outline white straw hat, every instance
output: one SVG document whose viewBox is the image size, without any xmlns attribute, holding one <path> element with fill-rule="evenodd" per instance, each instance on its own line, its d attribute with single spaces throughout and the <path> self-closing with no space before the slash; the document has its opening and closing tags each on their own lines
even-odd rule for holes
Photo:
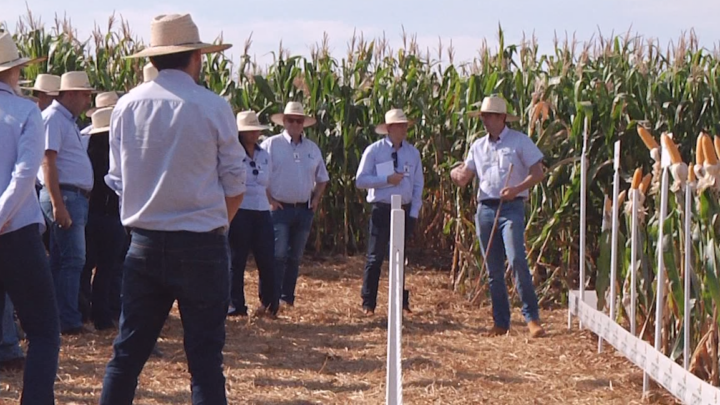
<svg viewBox="0 0 720 405">
<path fill-rule="evenodd" d="M 143 82 L 145 83 L 153 80 L 157 77 L 159 72 L 158 71 L 152 64 L 153 63 L 147 63 L 143 68 Z"/>
<path fill-rule="evenodd" d="M 102 108 L 98 109 L 93 113 L 91 117 L 92 123 L 92 128 L 89 134 L 91 135 L 110 131 L 110 125 L 111 117 L 113 109 L 111 106 L 107 108 Z"/>
<path fill-rule="evenodd" d="M 119 99 L 118 93 L 114 91 L 99 93 L 95 98 L 95 107 L 87 111 L 86 115 L 90 116 L 94 114 L 93 113 L 102 108 L 111 107 L 116 105 Z"/>
<path fill-rule="evenodd" d="M 511 122 L 518 121 L 519 117 L 507 113 L 507 105 L 505 100 L 499 96 L 493 95 L 493 96 L 484 97 L 481 107 L 480 111 L 474 111 L 467 113 L 471 117 L 477 117 L 484 113 L 506 114 L 506 122 Z"/>
<path fill-rule="evenodd" d="M 73 72 L 67 72 L 61 76 L 60 92 L 67 91 L 86 91 L 97 92 L 91 85 L 87 73 L 83 71 L 75 71 Z"/>
<path fill-rule="evenodd" d="M 286 115 L 289 116 L 293 116 L 304 117 L 304 127 L 308 127 L 313 125 L 317 122 L 316 119 L 305 114 L 302 104 L 300 102 L 292 101 L 286 104 L 285 108 L 283 113 L 279 113 L 271 115 L 271 121 L 276 124 L 284 126 L 283 119 Z"/>
<path fill-rule="evenodd" d="M 23 89 L 28 90 L 36 91 L 40 92 L 45 93 L 49 96 L 57 96 L 59 92 L 61 80 L 60 76 L 53 75 L 49 74 L 39 74 L 36 78 L 33 87 L 22 87 Z"/>
<path fill-rule="evenodd" d="M 392 109 L 385 113 L 385 123 L 380 124 L 375 128 L 376 133 L 384 135 L 388 133 L 387 125 L 391 124 L 404 123 L 411 125 L 414 123 L 412 120 L 408 120 L 404 112 L 400 109 Z"/>
<path fill-rule="evenodd" d="M 269 129 L 269 126 L 261 125 L 258 118 L 256 113 L 253 111 L 244 111 L 237 114 L 237 120 L 238 132 L 251 131 L 261 131 Z"/>
<path fill-rule="evenodd" d="M 12 68 L 40 62 L 46 59 L 46 57 L 36 58 L 26 58 L 20 57 L 18 49 L 11 35 L 7 32 L 0 33 L 0 72 L 8 70 Z"/>
<path fill-rule="evenodd" d="M 176 14 L 162 15 L 155 17 L 151 23 L 151 29 L 150 46 L 135 54 L 128 57 L 129 58 L 149 57 L 177 53 L 196 50 L 200 50 L 204 53 L 220 52 L 233 46 L 229 44 L 224 44 L 216 45 L 205 43 L 200 40 L 198 28 L 189 14 L 180 15 Z"/>
</svg>

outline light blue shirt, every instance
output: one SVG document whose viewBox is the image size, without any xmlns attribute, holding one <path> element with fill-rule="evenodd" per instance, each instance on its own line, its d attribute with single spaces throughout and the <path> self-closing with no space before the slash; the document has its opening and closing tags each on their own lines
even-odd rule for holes
<svg viewBox="0 0 720 405">
<path fill-rule="evenodd" d="M 247 155 L 243 160 L 246 166 L 247 179 L 246 184 L 246 191 L 240 208 L 245 210 L 266 211 L 270 210 L 270 206 L 266 192 L 269 181 L 271 170 L 271 166 L 270 155 L 260 145 L 255 145 L 254 154 L 252 159 Z M 252 162 L 256 164 L 252 168 Z"/>
<path fill-rule="evenodd" d="M 11 87 L 0 81 L 0 229 L 0 234 L 8 233 L 38 222 L 44 230 L 45 224 L 35 190 L 35 179 L 44 155 L 44 130 L 41 114 L 35 103 L 16 95 Z"/>
<path fill-rule="evenodd" d="M 178 70 L 162 70 L 155 80 L 140 85 L 121 98 L 112 112 L 110 132 L 110 168 L 105 180 L 107 185 L 121 196 L 121 222 L 126 226 L 151 230 L 205 232 L 229 227 L 225 198 L 237 196 L 245 192 L 246 172 L 243 160 L 247 155 L 238 140 L 234 113 L 226 100 L 199 85 L 187 74 Z"/>
<path fill-rule="evenodd" d="M 518 131 L 506 127 L 499 136 L 497 141 L 491 141 L 489 134 L 475 141 L 472 145 L 465 161 L 466 167 L 478 174 L 479 182 L 478 200 L 491 199 L 499 199 L 501 190 L 505 187 L 505 181 L 511 162 L 514 166 L 507 185 L 511 187 L 519 184 L 527 178 L 530 167 L 543 160 L 543 154 L 528 136 Z M 525 190 L 517 195 L 526 199 L 529 195 L 529 190 Z"/>
<path fill-rule="evenodd" d="M 57 151 L 56 165 L 59 183 L 74 186 L 89 191 L 94 187 L 92 166 L 75 120 L 71 112 L 55 99 L 51 105 L 42 112 L 42 116 L 45 127 L 45 150 Z M 38 180 L 45 186 L 43 170 L 38 170 Z"/>
<path fill-rule="evenodd" d="M 315 184 L 329 181 L 329 177 L 321 151 L 315 143 L 303 136 L 298 144 L 292 143 L 290 135 L 285 131 L 265 140 L 261 145 L 263 149 L 267 150 L 271 158 L 272 169 L 269 187 L 271 195 L 277 201 L 288 203 L 301 203 L 310 201 Z"/>
<path fill-rule="evenodd" d="M 402 142 L 401 146 L 397 151 L 398 164 L 394 171 L 405 174 L 399 185 L 392 185 L 387 182 L 387 176 L 377 176 L 377 165 L 386 162 L 394 162 L 392 154 L 395 150 L 390 141 L 387 137 L 370 145 L 365 149 L 359 165 L 356 177 L 356 186 L 361 189 L 368 189 L 367 201 L 371 203 L 383 203 L 390 204 L 392 195 L 396 194 L 401 196 L 403 205 L 411 203 L 410 216 L 414 218 L 418 218 L 422 203 L 422 196 L 424 181 L 420 153 L 414 146 L 405 141 Z"/>
</svg>

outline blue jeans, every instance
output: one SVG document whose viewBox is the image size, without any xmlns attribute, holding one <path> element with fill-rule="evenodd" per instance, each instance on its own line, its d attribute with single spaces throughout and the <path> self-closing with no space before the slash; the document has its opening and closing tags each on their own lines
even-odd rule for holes
<svg viewBox="0 0 720 405">
<path fill-rule="evenodd" d="M 244 275 L 248 254 L 252 251 L 258 268 L 259 278 L 259 295 L 261 303 L 273 313 L 277 311 L 278 305 L 278 298 L 275 293 L 274 260 L 274 230 L 270 211 L 261 211 L 240 209 L 232 221 L 229 232 L 229 241 L 231 252 L 231 263 L 232 277 L 231 300 L 234 307 L 241 312 L 247 312 L 244 291 Z"/>
<path fill-rule="evenodd" d="M 106 369 L 100 403 L 107 405 L 124 405 L 133 403 L 139 375 L 152 351 L 173 304 L 177 300 L 184 333 L 184 347 L 191 379 L 192 404 L 227 405 L 222 351 L 225 343 L 225 323 L 230 297 L 230 276 L 227 235 L 216 233 L 170 232 L 133 229 L 131 237 L 131 244 L 124 263 L 122 286 L 122 309 L 119 331 L 113 346 L 113 356 Z"/>
<path fill-rule="evenodd" d="M 127 241 L 127 234 L 118 216 L 103 215 L 90 212 L 86 229 L 86 237 L 87 243 L 86 260 L 82 276 L 82 284 L 81 291 L 85 301 L 90 303 L 90 309 L 91 318 L 96 328 L 100 330 L 112 327 L 116 317 L 111 305 L 119 300 L 123 255 Z M 94 277 L 92 277 L 93 269 L 95 269 Z"/>
<path fill-rule="evenodd" d="M 371 217 L 369 225 L 369 234 L 368 247 L 363 277 L 363 283 L 361 291 L 362 304 L 363 308 L 370 309 L 374 311 L 376 307 L 379 282 L 381 271 L 381 267 L 390 250 L 389 244 L 390 238 L 391 210 L 390 205 L 384 204 L 374 204 L 371 213 Z M 405 241 L 409 240 L 413 232 L 416 219 L 409 216 L 410 206 L 407 205 L 402 208 L 405 210 Z M 403 308 L 409 308 L 409 291 L 403 288 Z"/>
<path fill-rule="evenodd" d="M 86 251 L 85 246 L 85 229 L 88 213 L 88 198 L 75 191 L 61 190 L 63 200 L 72 220 L 72 225 L 68 228 L 60 228 L 54 220 L 53 208 L 47 189 L 43 188 L 40 194 L 40 202 L 42 210 L 49 225 L 50 239 L 50 266 L 54 279 L 61 329 L 63 331 L 82 327 L 82 316 L 78 306 L 78 301 L 81 275 L 85 262 Z"/>
<path fill-rule="evenodd" d="M 305 205 L 294 207 L 286 205 L 283 209 L 272 211 L 275 240 L 275 272 L 276 294 L 280 293 L 279 298 L 290 305 L 294 305 L 296 284 L 299 272 L 299 264 L 307 242 L 312 224 L 314 212 Z"/>
<path fill-rule="evenodd" d="M 6 293 L 4 300 L 5 306 L 2 315 L 2 332 L 0 344 L 0 362 L 12 360 L 25 357 L 19 344 L 19 339 L 18 332 L 14 318 L 14 307 L 8 295 Z"/>
<path fill-rule="evenodd" d="M 493 317 L 495 326 L 508 330 L 510 326 L 510 304 L 505 279 L 505 262 L 506 258 L 515 278 L 515 282 L 518 292 L 523 304 L 522 309 L 523 316 L 527 322 L 539 319 L 538 303 L 532 279 L 527 262 L 524 236 L 525 224 L 524 200 L 518 199 L 502 203 L 497 227 L 490 251 L 486 251 L 486 256 L 490 290 L 493 310 Z M 482 249 L 486 249 L 488 245 L 492 228 L 498 207 L 497 203 L 483 203 L 479 205 L 476 217 L 476 228 L 482 244 Z"/>
<path fill-rule="evenodd" d="M 57 372 L 60 343 L 60 331 L 53 282 L 38 224 L 33 224 L 0 236 L 0 296 L 8 295 L 13 303 L 21 325 L 28 339 L 28 346 L 23 379 L 23 388 L 21 404 L 54 404 L 54 384 Z M 4 311 L 5 299 L 0 301 L 0 313 Z"/>
</svg>

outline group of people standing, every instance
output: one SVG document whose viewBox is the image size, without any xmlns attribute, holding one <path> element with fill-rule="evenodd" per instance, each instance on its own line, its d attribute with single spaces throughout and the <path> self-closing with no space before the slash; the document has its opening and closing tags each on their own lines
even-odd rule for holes
<svg viewBox="0 0 720 405">
<path fill-rule="evenodd" d="M 0 294 L 7 292 L 28 340 L 22 404 L 51 404 L 61 336 L 92 332 L 83 325 L 85 312 L 97 330 L 119 328 L 103 381 L 100 404 L 131 404 L 140 375 L 173 305 L 176 300 L 182 321 L 193 403 L 226 404 L 223 354 L 226 316 L 249 316 L 244 293 L 244 269 L 251 251 L 258 266 L 260 304 L 254 315 L 275 318 L 282 307 L 294 307 L 300 261 L 329 178 L 322 151 L 303 132 L 317 120 L 304 112 L 301 102 L 287 102 L 283 112 L 270 116 L 271 121 L 285 130 L 260 142 L 261 134 L 268 129 L 251 110 L 234 115 L 227 101 L 199 85 L 203 54 L 222 51 L 231 46 L 204 44 L 190 15 L 161 15 L 152 21 L 150 46 L 130 58 L 149 58 L 142 84 L 121 96 L 113 92 L 98 94 L 92 111 L 88 111 L 94 91 L 85 72 L 38 76 L 32 89 L 37 105 L 20 96 L 19 81 L 22 67 L 40 61 L 21 58 L 10 34 L 0 34 L 0 144 L 12 146 L 0 149 Z M 488 97 L 478 113 L 490 134 L 474 143 L 464 164 L 452 171 L 452 180 L 463 187 L 478 175 L 480 184 L 477 230 L 483 246 L 487 246 L 498 211 L 500 235 L 487 254 L 494 313 L 493 335 L 508 333 L 510 313 L 504 278 L 505 255 L 516 275 L 531 336 L 542 336 L 536 298 L 524 251 L 524 202 L 530 188 L 542 179 L 542 154 L 526 135 L 508 128 L 505 102 L 499 97 Z M 356 187 L 368 190 L 367 201 L 372 204 L 367 257 L 360 297 L 362 313 L 372 317 L 376 308 L 381 266 L 388 253 L 391 195 L 400 195 L 406 216 L 406 237 L 410 237 L 421 211 L 424 182 L 420 152 L 406 140 L 412 122 L 401 109 L 391 109 L 374 131 L 384 137 L 365 149 L 356 175 Z M 81 131 L 75 122 L 84 113 L 91 115 L 92 125 Z M 403 311 L 411 313 L 408 289 L 403 290 Z M 47 239 L 44 247 L 41 235 L 47 224 Z M 508 174 L 510 187 L 502 187 Z"/>
</svg>

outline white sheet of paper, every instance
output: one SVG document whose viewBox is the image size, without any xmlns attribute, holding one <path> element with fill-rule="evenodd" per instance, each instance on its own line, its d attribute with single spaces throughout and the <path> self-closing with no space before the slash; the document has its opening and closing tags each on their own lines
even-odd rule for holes
<svg viewBox="0 0 720 405">
<path fill-rule="evenodd" d="M 385 162 L 376 165 L 376 170 L 378 178 L 379 177 L 386 177 L 391 175 L 395 173 L 393 160 Z"/>
</svg>

